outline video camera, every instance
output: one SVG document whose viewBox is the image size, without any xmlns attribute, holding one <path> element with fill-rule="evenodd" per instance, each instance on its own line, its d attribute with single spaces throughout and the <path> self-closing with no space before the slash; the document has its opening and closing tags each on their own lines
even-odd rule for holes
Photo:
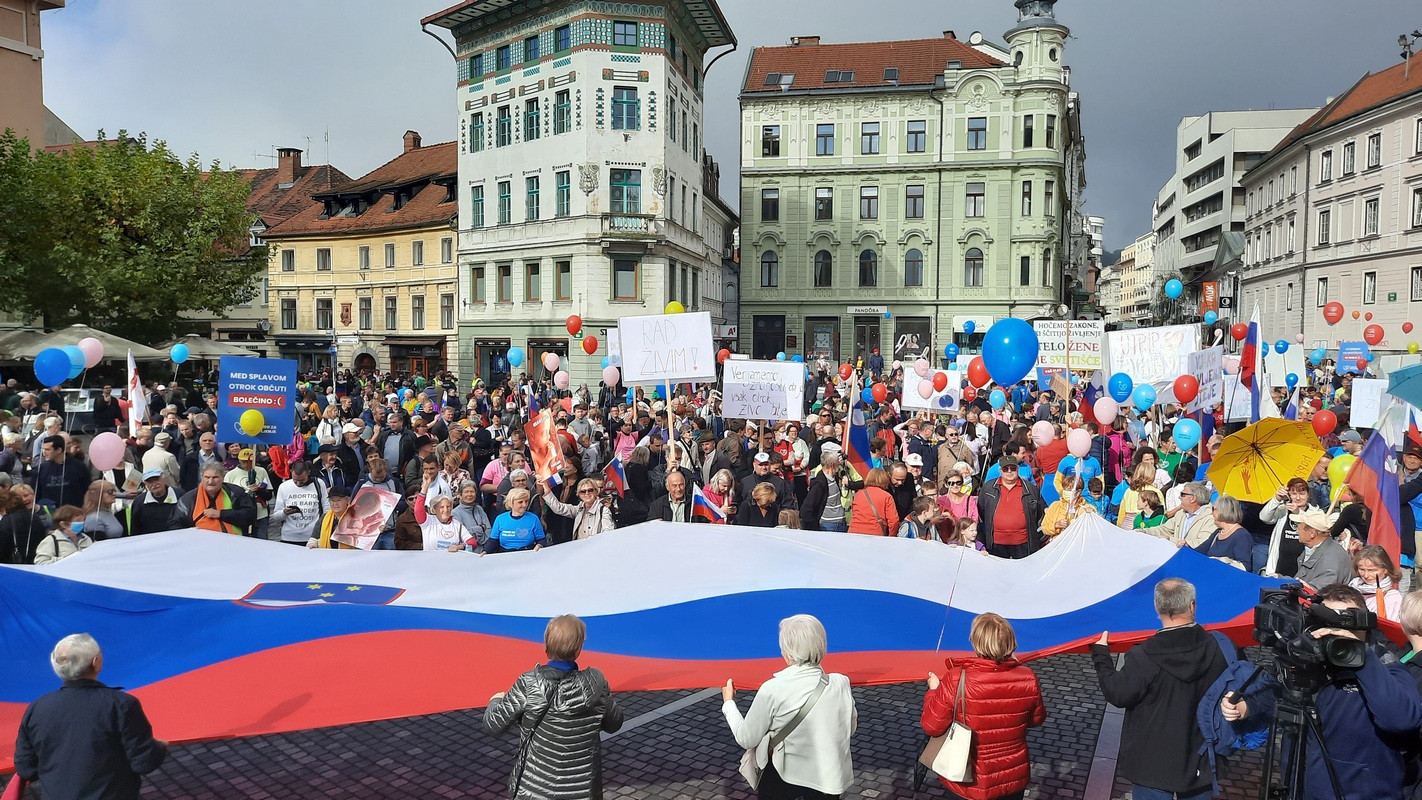
<svg viewBox="0 0 1422 800">
<path fill-rule="evenodd" d="M 1286 687 L 1301 692 L 1314 693 L 1325 684 L 1329 668 L 1356 669 L 1362 667 L 1368 646 L 1366 642 L 1349 637 L 1331 635 L 1315 638 L 1312 632 L 1323 627 L 1366 632 L 1376 628 L 1376 614 L 1356 608 L 1335 611 L 1316 601 L 1314 592 L 1299 583 L 1291 583 L 1276 589 L 1261 589 L 1261 599 L 1254 611 L 1254 638 L 1262 646 L 1271 650 L 1280 668 L 1281 676 Z"/>
</svg>

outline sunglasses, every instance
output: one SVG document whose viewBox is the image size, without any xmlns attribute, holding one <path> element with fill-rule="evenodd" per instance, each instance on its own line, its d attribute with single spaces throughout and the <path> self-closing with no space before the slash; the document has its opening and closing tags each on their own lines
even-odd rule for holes
<svg viewBox="0 0 1422 800">
<path fill-rule="evenodd" d="M 580 495 L 593 495 L 597 494 L 597 490 L 593 489 L 584 489 L 577 492 Z"/>
<path fill-rule="evenodd" d="M 952 486 L 959 486 L 963 485 L 961 481 L 948 481 L 945 485 Z"/>
</svg>

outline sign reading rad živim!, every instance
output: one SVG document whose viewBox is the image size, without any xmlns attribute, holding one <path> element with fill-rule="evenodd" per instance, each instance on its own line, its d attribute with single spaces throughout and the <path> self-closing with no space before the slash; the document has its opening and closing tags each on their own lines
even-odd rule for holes
<svg viewBox="0 0 1422 800">
<path fill-rule="evenodd" d="M 657 385 L 671 382 L 715 380 L 716 352 L 712 345 L 711 315 L 707 312 L 689 313 L 624 317 L 619 320 L 619 345 L 621 353 L 623 383 L 629 385 L 646 384 Z"/>
<path fill-rule="evenodd" d="M 217 438 L 223 442 L 260 443 L 285 446 L 291 443 L 294 433 L 297 362 L 293 360 L 223 356 L 219 363 Z M 241 428 L 240 419 L 243 413 L 253 409 L 261 412 L 265 420 L 264 430 L 256 436 L 247 435 Z"/>
</svg>

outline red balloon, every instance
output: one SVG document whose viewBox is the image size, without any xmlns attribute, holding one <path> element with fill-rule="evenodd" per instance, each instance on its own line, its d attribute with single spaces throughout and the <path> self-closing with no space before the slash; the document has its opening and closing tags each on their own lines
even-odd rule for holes
<svg viewBox="0 0 1422 800">
<path fill-rule="evenodd" d="M 948 384 L 948 377 L 946 373 L 942 372 L 936 372 L 933 377 L 932 384 L 935 391 L 941 392 L 945 390 Z"/>
<path fill-rule="evenodd" d="M 1414 327 L 1412 323 L 1409 321 L 1402 324 L 1402 329 L 1403 333 L 1411 333 Z"/>
<path fill-rule="evenodd" d="M 1340 321 L 1344 315 L 1344 307 L 1340 302 L 1334 301 L 1327 303 L 1324 307 L 1323 314 L 1329 325 L 1333 325 Z"/>
<path fill-rule="evenodd" d="M 1384 339 L 1384 330 L 1381 325 L 1371 324 L 1364 329 L 1363 335 L 1364 339 L 1369 345 L 1376 346 Z"/>
<path fill-rule="evenodd" d="M 970 402 L 976 401 L 978 392 L 976 388 L 971 385 L 968 386 L 963 389 L 963 402 Z"/>
<path fill-rule="evenodd" d="M 1337 425 L 1337 419 L 1334 413 L 1329 410 L 1319 410 L 1313 417 L 1311 421 L 1314 432 L 1320 437 L 1325 436 L 1333 432 Z"/>
<path fill-rule="evenodd" d="M 587 335 L 582 340 L 581 345 L 584 352 L 589 355 L 593 355 L 596 351 L 599 343 L 597 337 L 592 335 Z"/>
<path fill-rule="evenodd" d="M 1367 312 L 1364 314 L 1364 318 L 1366 321 L 1370 321 L 1374 318 L 1372 312 Z"/>
<path fill-rule="evenodd" d="M 1316 410 L 1321 410 L 1323 406 L 1323 399 L 1319 397 L 1315 397 L 1310 401 L 1310 405 Z"/>
<path fill-rule="evenodd" d="M 853 375 L 854 371 L 853 367 L 847 363 L 840 366 L 839 373 L 842 380 L 850 380 Z"/>
<path fill-rule="evenodd" d="M 1352 319 L 1356 320 L 1360 318 L 1360 312 L 1357 310 L 1353 310 L 1351 314 Z"/>
<path fill-rule="evenodd" d="M 983 387 L 991 380 L 982 357 L 978 356 L 972 359 L 968 366 L 968 380 L 975 387 Z"/>
<path fill-rule="evenodd" d="M 717 355 L 718 363 L 723 363 L 730 358 L 731 352 L 726 347 L 719 350 Z"/>
<path fill-rule="evenodd" d="M 1358 370 L 1362 372 L 1366 372 L 1368 365 L 1368 361 L 1364 358 L 1359 358 L 1355 362 Z"/>
<path fill-rule="evenodd" d="M 582 330 L 583 321 L 579 315 L 574 314 L 569 316 L 566 321 L 566 328 L 569 334 L 575 336 Z"/>
<path fill-rule="evenodd" d="M 1181 375 L 1174 380 L 1173 389 L 1176 400 L 1181 403 L 1188 403 L 1195 399 L 1198 394 L 1199 388 L 1199 382 L 1193 375 Z"/>
<path fill-rule="evenodd" d="M 882 383 L 877 383 L 872 386 L 871 391 L 872 396 L 876 402 L 883 403 L 887 399 L 888 393 L 887 387 Z"/>
<path fill-rule="evenodd" d="M 1230 330 L 1231 336 L 1237 341 L 1241 341 L 1248 335 L 1248 326 L 1244 323 L 1235 323 Z"/>
</svg>

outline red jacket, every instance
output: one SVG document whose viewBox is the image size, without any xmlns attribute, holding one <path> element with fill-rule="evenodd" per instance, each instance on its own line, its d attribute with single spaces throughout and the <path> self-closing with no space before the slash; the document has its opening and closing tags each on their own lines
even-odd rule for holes
<svg viewBox="0 0 1422 800">
<path fill-rule="evenodd" d="M 946 661 L 948 668 L 938 688 L 926 694 L 920 725 L 931 737 L 945 734 L 952 720 L 960 673 L 967 669 L 966 695 L 961 722 L 973 731 L 974 780 L 968 784 L 943 783 L 952 792 L 967 800 L 990 800 L 1024 790 L 1030 781 L 1030 764 L 1026 738 L 1027 728 L 1041 726 L 1047 717 L 1035 673 L 1012 658 L 1000 663 L 975 657 Z"/>
</svg>

